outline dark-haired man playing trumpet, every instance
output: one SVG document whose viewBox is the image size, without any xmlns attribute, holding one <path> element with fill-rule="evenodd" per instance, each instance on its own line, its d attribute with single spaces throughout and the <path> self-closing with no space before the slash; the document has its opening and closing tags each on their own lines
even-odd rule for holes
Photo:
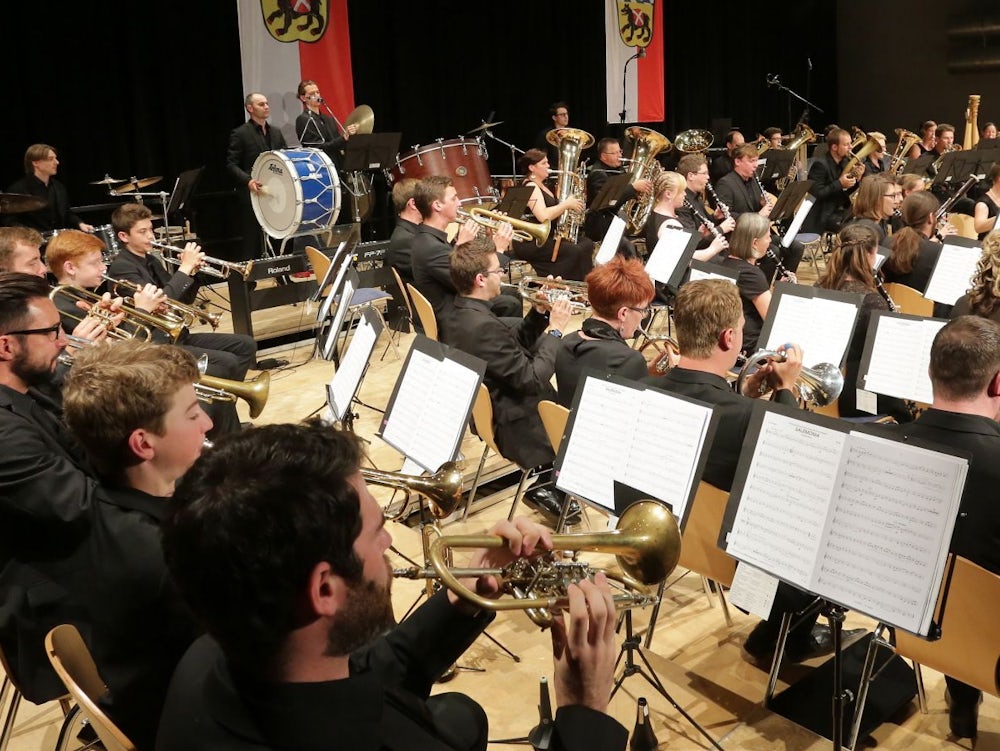
<svg viewBox="0 0 1000 751">
<path fill-rule="evenodd" d="M 140 204 L 123 204 L 112 214 L 112 226 L 123 246 L 108 270 L 111 279 L 128 281 L 145 286 L 151 284 L 161 288 L 168 298 L 184 304 L 190 304 L 194 301 L 199 285 L 195 275 L 205 259 L 199 245 L 188 242 L 180 257 L 180 266 L 171 276 L 158 259 L 151 254 L 154 235 L 150 209 Z M 245 379 L 247 372 L 255 364 L 256 342 L 252 337 L 240 334 L 192 333 L 185 327 L 176 343 L 185 348 L 197 357 L 208 355 L 207 374 L 225 379 L 241 381 Z M 212 405 L 210 411 L 215 427 L 212 437 L 240 428 L 234 404 L 225 402 Z M 156 335 L 159 341 L 166 340 L 162 335 Z"/>
</svg>

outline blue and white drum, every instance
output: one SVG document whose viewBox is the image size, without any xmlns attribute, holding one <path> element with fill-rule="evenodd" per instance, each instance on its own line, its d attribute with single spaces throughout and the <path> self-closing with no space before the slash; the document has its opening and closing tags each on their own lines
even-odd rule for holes
<svg viewBox="0 0 1000 751">
<path fill-rule="evenodd" d="M 341 207 L 341 189 L 338 174 L 330 158 L 322 150 L 309 148 L 268 151 L 261 153 L 254 162 L 251 173 L 252 178 L 264 184 L 261 194 L 250 194 L 255 215 L 263 230 L 270 236 L 277 239 L 324 232 L 335 224 Z"/>
</svg>

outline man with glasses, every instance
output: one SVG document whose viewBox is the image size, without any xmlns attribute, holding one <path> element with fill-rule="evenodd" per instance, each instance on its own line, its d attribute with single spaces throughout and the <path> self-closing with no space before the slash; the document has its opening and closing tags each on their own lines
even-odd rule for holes
<svg viewBox="0 0 1000 751">
<path fill-rule="evenodd" d="M 610 176 L 624 173 L 622 158 L 623 154 L 621 145 L 616 138 L 602 138 L 598 144 L 598 163 L 589 171 L 587 179 L 587 191 L 588 201 L 596 198 Z M 647 195 L 652 189 L 652 182 L 647 179 L 636 180 L 625 186 L 619 194 L 615 203 L 602 211 L 588 211 L 584 224 L 584 231 L 587 236 L 596 242 L 603 240 L 614 216 L 623 203 L 640 195 Z"/>
<path fill-rule="evenodd" d="M 840 128 L 834 128 L 827 135 L 828 153 L 815 161 L 809 169 L 808 177 L 813 183 L 810 192 L 816 200 L 803 225 L 803 231 L 816 233 L 837 232 L 843 220 L 850 210 L 850 197 L 858 185 L 860 177 L 853 173 L 842 175 L 843 169 L 851 152 L 851 136 L 847 131 Z"/>
<path fill-rule="evenodd" d="M 484 382 L 490 392 L 493 406 L 496 442 L 503 456 L 524 468 L 550 468 L 556 455 L 547 437 L 537 409 L 540 400 L 557 398 L 551 382 L 562 336 L 570 320 L 571 313 L 568 300 L 556 300 L 548 311 L 536 304 L 516 326 L 509 326 L 491 311 L 491 302 L 499 293 L 503 272 L 493 241 L 487 238 L 476 238 L 458 246 L 450 256 L 450 274 L 458 294 L 449 310 L 439 320 L 441 341 L 486 361 L 487 366 Z M 536 485 L 524 495 L 526 503 L 543 513 L 550 522 L 559 518 L 563 497 L 549 488 Z M 579 521 L 579 507 L 575 504 L 566 521 Z"/>
<path fill-rule="evenodd" d="M 553 129 L 569 127 L 569 114 L 568 105 L 563 101 L 559 101 L 550 105 L 549 112 L 552 124 L 539 132 L 535 140 L 535 147 L 545 152 L 551 165 L 557 165 L 559 156 L 558 148 L 546 139 Z"/>
<path fill-rule="evenodd" d="M 703 154 L 687 154 L 678 161 L 676 171 L 686 180 L 685 203 L 676 210 L 677 217 L 684 229 L 690 232 L 698 232 L 701 236 L 697 248 L 702 249 L 710 245 L 716 236 L 708 228 L 707 222 L 712 222 L 724 234 L 730 233 L 735 227 L 735 219 L 727 219 L 719 207 L 713 212 L 705 205 L 704 198 L 710 175 L 707 159 Z"/>
</svg>

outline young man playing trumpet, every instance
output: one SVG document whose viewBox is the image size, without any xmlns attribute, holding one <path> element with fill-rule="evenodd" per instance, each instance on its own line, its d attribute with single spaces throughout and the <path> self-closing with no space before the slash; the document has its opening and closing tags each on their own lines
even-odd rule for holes
<svg viewBox="0 0 1000 751">
<path fill-rule="evenodd" d="M 205 259 L 199 245 L 188 242 L 179 260 L 181 265 L 171 276 L 158 259 L 151 255 L 154 236 L 150 209 L 140 204 L 123 204 L 112 214 L 112 226 L 123 246 L 108 270 L 108 276 L 116 280 L 123 280 L 145 286 L 151 284 L 161 288 L 168 298 L 184 304 L 190 304 L 194 301 L 199 285 L 195 275 Z M 252 337 L 238 334 L 192 333 L 185 327 L 176 343 L 198 357 L 208 355 L 207 374 L 225 379 L 241 381 L 245 379 L 247 371 L 255 365 L 256 343 Z M 224 402 L 212 406 L 211 413 L 216 426 L 213 436 L 239 429 L 239 421 L 233 404 Z"/>
</svg>

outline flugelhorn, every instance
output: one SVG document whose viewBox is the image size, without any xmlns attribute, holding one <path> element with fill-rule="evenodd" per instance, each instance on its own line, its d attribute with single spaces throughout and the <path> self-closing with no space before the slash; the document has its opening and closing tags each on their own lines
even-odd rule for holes
<svg viewBox="0 0 1000 751">
<path fill-rule="evenodd" d="M 581 281 L 569 281 L 552 279 L 545 277 L 526 275 L 521 278 L 518 283 L 518 291 L 522 298 L 534 304 L 548 306 L 560 299 L 567 299 L 573 311 L 582 312 L 590 308 L 586 283 Z"/>
<path fill-rule="evenodd" d="M 796 383 L 802 403 L 818 406 L 828 405 L 838 398 L 844 386 L 843 376 L 839 368 L 831 363 L 820 363 L 811 368 L 803 367 Z M 782 362 L 786 359 L 785 354 L 769 350 L 759 350 L 748 358 L 741 369 L 736 384 L 737 393 L 742 393 L 745 380 L 753 366 L 760 366 L 770 360 Z"/>
<path fill-rule="evenodd" d="M 251 419 L 258 417 L 266 404 L 269 394 L 269 384 L 270 376 L 269 372 L 264 372 L 255 378 L 247 381 L 238 381 L 202 374 L 195 386 L 195 391 L 198 398 L 204 401 L 234 401 L 239 398 L 247 402 Z"/>
<path fill-rule="evenodd" d="M 87 289 L 66 285 L 58 285 L 52 289 L 49 296 L 54 300 L 60 295 L 74 302 L 83 302 L 90 306 L 89 312 L 78 315 L 61 311 L 65 315 L 76 320 L 82 320 L 86 317 L 97 317 L 101 320 L 110 337 L 118 339 L 128 339 L 133 338 L 148 340 L 152 338 L 152 328 L 159 329 L 169 337 L 172 342 L 176 341 L 183 331 L 183 323 L 174 319 L 147 312 L 126 304 L 119 305 L 119 312 L 124 314 L 124 318 L 119 324 L 116 313 L 101 306 L 104 297 Z"/>
<path fill-rule="evenodd" d="M 435 578 L 460 597 L 485 610 L 525 610 L 531 619 L 543 629 L 551 625 L 552 617 L 547 609 L 567 606 L 568 586 L 603 570 L 610 579 L 618 583 L 614 600 L 617 608 L 641 607 L 655 603 L 656 597 L 645 591 L 644 586 L 661 583 L 676 566 L 680 556 L 681 538 L 677 522 L 668 508 L 658 501 L 646 499 L 630 504 L 622 514 L 615 530 L 595 533 L 552 535 L 553 551 L 533 560 L 519 559 L 501 568 L 454 568 L 446 565 L 450 551 L 456 548 L 497 548 L 507 545 L 503 538 L 493 535 L 441 536 L 431 543 L 428 557 L 431 568 L 425 569 L 414 567 L 394 570 L 394 576 L 414 579 Z M 554 551 L 591 551 L 615 555 L 621 572 L 600 569 L 581 561 L 558 560 Z M 513 595 L 514 599 L 492 599 L 480 596 L 463 585 L 459 578 L 491 575 L 497 578 L 504 593 Z"/>
<path fill-rule="evenodd" d="M 447 517 L 459 506 L 462 500 L 464 482 L 460 462 L 446 462 L 435 474 L 423 476 L 366 468 L 361 468 L 360 473 L 365 481 L 372 484 L 404 490 L 406 497 L 398 512 L 387 518 L 394 519 L 402 517 L 409 506 L 410 497 L 414 493 L 422 495 L 428 499 L 432 515 L 438 519 Z"/>
<path fill-rule="evenodd" d="M 891 157 L 887 172 L 891 174 L 897 176 L 902 173 L 903 168 L 907 161 L 907 156 L 915 144 L 921 140 L 920 136 L 906 129 L 896 128 L 895 132 L 899 139 L 896 147 Z"/>
<path fill-rule="evenodd" d="M 545 243 L 550 232 L 551 222 L 538 223 L 515 218 L 477 206 L 473 206 L 469 210 L 459 209 L 459 216 L 475 222 L 477 224 L 495 230 L 504 222 L 508 223 L 514 228 L 513 239 L 524 242 L 534 240 L 535 244 L 540 247 Z"/>
<path fill-rule="evenodd" d="M 245 281 L 249 276 L 255 263 L 251 260 L 241 263 L 233 262 L 211 257 L 205 256 L 199 271 L 209 276 L 225 279 L 233 272 L 238 273 Z M 170 245 L 156 241 L 151 241 L 152 246 L 162 251 L 167 251 L 178 255 L 184 252 L 184 248 Z M 165 262 L 172 265 L 181 266 L 181 261 L 176 257 L 162 252 L 161 256 Z"/>
<path fill-rule="evenodd" d="M 183 322 L 184 326 L 189 327 L 199 321 L 209 324 L 213 329 L 217 328 L 221 319 L 221 314 L 204 311 L 197 307 L 181 303 L 168 298 L 157 312 L 160 315 Z M 134 306 L 134 302 L 128 302 L 129 299 L 134 300 L 134 295 L 144 289 L 142 285 L 123 279 L 114 279 L 103 273 L 102 278 L 108 283 L 110 292 L 115 296 L 119 296 L 118 289 L 123 288 L 132 294 L 132 298 L 125 298 L 127 303 Z"/>
</svg>

